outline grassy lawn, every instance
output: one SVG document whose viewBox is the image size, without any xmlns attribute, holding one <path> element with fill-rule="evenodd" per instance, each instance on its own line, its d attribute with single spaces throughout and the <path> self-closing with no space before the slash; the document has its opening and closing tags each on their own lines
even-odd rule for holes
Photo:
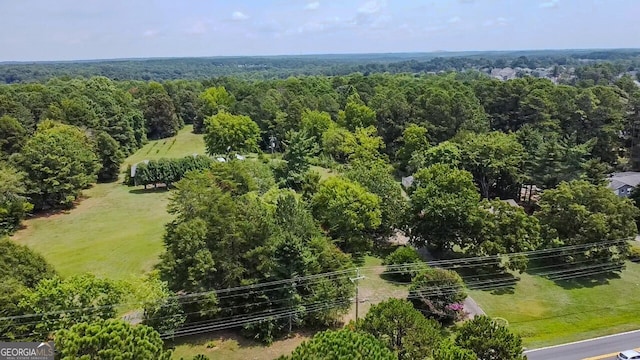
<svg viewBox="0 0 640 360">
<path fill-rule="evenodd" d="M 163 225 L 170 220 L 170 216 L 166 211 L 169 193 L 163 190 L 135 193 L 137 189 L 127 187 L 118 182 L 109 184 L 98 184 L 84 193 L 85 197 L 75 208 L 67 212 L 33 218 L 24 222 L 25 228 L 16 233 L 13 237 L 17 242 L 27 245 L 45 257 L 63 277 L 79 273 L 89 272 L 101 277 L 120 279 L 141 274 L 151 269 L 162 250 Z"/>
<path fill-rule="evenodd" d="M 186 125 L 175 137 L 152 141 L 148 143 L 142 148 L 125 160 L 124 167 L 137 163 L 144 160 L 156 160 L 162 158 L 178 158 L 188 156 L 196 153 L 200 155 L 206 155 L 205 145 L 203 139 L 203 135 L 199 134 L 193 134 L 193 125 Z"/>
<path fill-rule="evenodd" d="M 523 274 L 512 293 L 498 295 L 485 291 L 471 291 L 470 294 L 489 316 L 507 318 L 510 328 L 522 336 L 526 347 L 532 348 L 580 340 L 640 328 L 640 302 L 635 295 L 640 291 L 640 264 L 629 263 L 626 270 L 621 273 L 619 278 L 600 279 L 602 284 L 595 285 L 575 283 L 564 283 L 558 284 L 542 277 Z"/>
<path fill-rule="evenodd" d="M 117 182 L 106 184 L 97 184 L 83 193 L 83 198 L 76 207 L 68 211 L 49 215 L 40 215 L 24 221 L 24 228 L 16 233 L 13 237 L 17 242 L 28 245 L 46 258 L 62 276 L 67 276 L 78 273 L 91 272 L 98 276 L 116 279 L 122 279 L 142 274 L 153 267 L 163 249 L 162 240 L 165 225 L 171 218 L 166 209 L 170 193 L 161 189 L 144 191 L 140 188 L 129 188 Z M 192 126 L 187 126 L 174 138 L 151 141 L 126 160 L 123 167 L 147 159 L 155 159 L 163 157 L 182 157 L 195 153 L 204 154 L 204 144 L 201 135 L 192 134 Z"/>
</svg>

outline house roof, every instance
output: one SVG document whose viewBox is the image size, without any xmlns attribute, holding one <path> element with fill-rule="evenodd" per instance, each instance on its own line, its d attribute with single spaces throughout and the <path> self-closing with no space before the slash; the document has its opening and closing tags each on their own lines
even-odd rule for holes
<svg viewBox="0 0 640 360">
<path fill-rule="evenodd" d="M 620 188 L 626 185 L 626 186 L 637 187 L 640 183 L 640 172 L 622 172 L 618 173 L 615 173 L 610 176 L 609 181 L 609 188 L 615 190 Z"/>
</svg>

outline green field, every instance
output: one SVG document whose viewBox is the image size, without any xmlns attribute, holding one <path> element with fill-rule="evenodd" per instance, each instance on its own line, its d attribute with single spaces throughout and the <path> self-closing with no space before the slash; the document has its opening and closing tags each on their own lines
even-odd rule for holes
<svg viewBox="0 0 640 360">
<path fill-rule="evenodd" d="M 76 207 L 68 211 L 47 215 L 39 215 L 24 222 L 24 228 L 16 233 L 13 237 L 17 242 L 27 245 L 43 255 L 61 275 L 66 276 L 79 273 L 90 272 L 98 276 L 116 279 L 123 279 L 144 273 L 152 268 L 163 248 L 162 241 L 164 225 L 172 218 L 166 211 L 170 193 L 161 189 L 144 191 L 140 188 L 127 187 L 118 182 L 106 184 L 97 184 L 83 193 L 83 197 Z M 125 161 L 124 166 L 146 159 L 155 159 L 163 157 L 182 157 L 195 153 L 204 154 L 204 144 L 201 135 L 192 134 L 192 126 L 187 126 L 174 138 L 151 141 Z"/>
<path fill-rule="evenodd" d="M 532 348 L 580 340 L 640 328 L 640 301 L 636 295 L 640 290 L 640 264 L 629 263 L 626 270 L 621 273 L 619 278 L 601 279 L 601 284 L 596 285 L 582 284 L 575 282 L 571 284 L 558 284 L 539 276 L 523 274 L 512 293 L 496 295 L 486 291 L 469 291 L 471 295 L 488 315 L 507 319 L 511 329 L 522 336 L 526 347 Z"/>
<path fill-rule="evenodd" d="M 206 151 L 202 134 L 193 134 L 193 125 L 187 125 L 174 137 L 159 140 L 151 141 L 142 148 L 125 160 L 124 167 L 131 165 L 144 160 L 156 160 L 162 158 L 176 158 L 183 157 L 195 154 L 205 155 Z"/>
</svg>

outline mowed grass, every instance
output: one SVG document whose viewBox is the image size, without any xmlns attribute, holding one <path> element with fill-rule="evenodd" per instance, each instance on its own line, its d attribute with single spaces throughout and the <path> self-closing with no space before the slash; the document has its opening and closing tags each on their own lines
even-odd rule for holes
<svg viewBox="0 0 640 360">
<path fill-rule="evenodd" d="M 98 184 L 83 193 L 85 198 L 73 209 L 67 212 L 33 218 L 24 222 L 25 228 L 16 233 L 13 237 L 17 242 L 28 246 L 44 256 L 63 277 L 88 272 L 100 277 L 123 279 L 144 273 L 152 268 L 162 250 L 163 225 L 172 219 L 166 210 L 169 192 L 162 190 L 134 193 L 135 189 L 127 187 L 118 182 L 109 184 Z"/>
<path fill-rule="evenodd" d="M 187 125 L 174 137 L 151 141 L 144 146 L 124 161 L 124 166 L 131 165 L 144 160 L 156 160 L 162 158 L 178 158 L 188 156 L 195 154 L 202 155 L 206 155 L 206 150 L 202 134 L 193 134 L 193 125 Z"/>
<path fill-rule="evenodd" d="M 628 263 L 627 267 L 618 278 L 614 277 L 608 279 L 600 278 L 602 284 L 594 285 L 583 285 L 579 282 L 559 284 L 539 276 L 523 274 L 512 293 L 498 295 L 485 291 L 469 291 L 471 295 L 488 315 L 494 317 L 501 317 L 507 320 L 511 329 L 522 336 L 526 347 L 533 348 L 569 342 L 631 330 L 640 328 L 640 299 L 637 295 L 640 291 L 640 264 Z"/>
<path fill-rule="evenodd" d="M 164 226 L 172 218 L 166 211 L 170 192 L 161 189 L 144 191 L 140 188 L 128 187 L 119 182 L 106 184 L 97 184 L 83 192 L 83 197 L 76 207 L 68 211 L 49 215 L 41 215 L 24 221 L 24 228 L 16 233 L 13 237 L 17 242 L 27 245 L 45 257 L 63 277 L 88 272 L 97 276 L 115 279 L 125 279 L 148 272 L 157 262 L 159 254 L 163 251 L 162 237 L 164 232 Z M 202 135 L 193 135 L 191 126 L 187 126 L 174 138 L 151 141 L 125 161 L 123 167 L 146 159 L 171 158 L 187 156 L 195 153 L 204 154 L 204 145 Z"/>
</svg>

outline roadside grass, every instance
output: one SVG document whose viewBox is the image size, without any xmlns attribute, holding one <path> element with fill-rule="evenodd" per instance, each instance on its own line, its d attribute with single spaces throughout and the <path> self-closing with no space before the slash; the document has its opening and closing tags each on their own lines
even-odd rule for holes
<svg viewBox="0 0 640 360">
<path fill-rule="evenodd" d="M 640 291 L 640 264 L 628 263 L 626 269 L 620 273 L 619 277 L 592 277 L 598 284 L 577 281 L 557 283 L 540 276 L 522 274 L 513 291 L 501 294 L 494 294 L 488 291 L 477 290 L 469 291 L 471 295 L 489 316 L 503 318 L 507 320 L 511 329 L 522 336 L 525 347 L 535 348 L 591 338 L 640 328 L 640 302 L 635 295 Z"/>
</svg>

